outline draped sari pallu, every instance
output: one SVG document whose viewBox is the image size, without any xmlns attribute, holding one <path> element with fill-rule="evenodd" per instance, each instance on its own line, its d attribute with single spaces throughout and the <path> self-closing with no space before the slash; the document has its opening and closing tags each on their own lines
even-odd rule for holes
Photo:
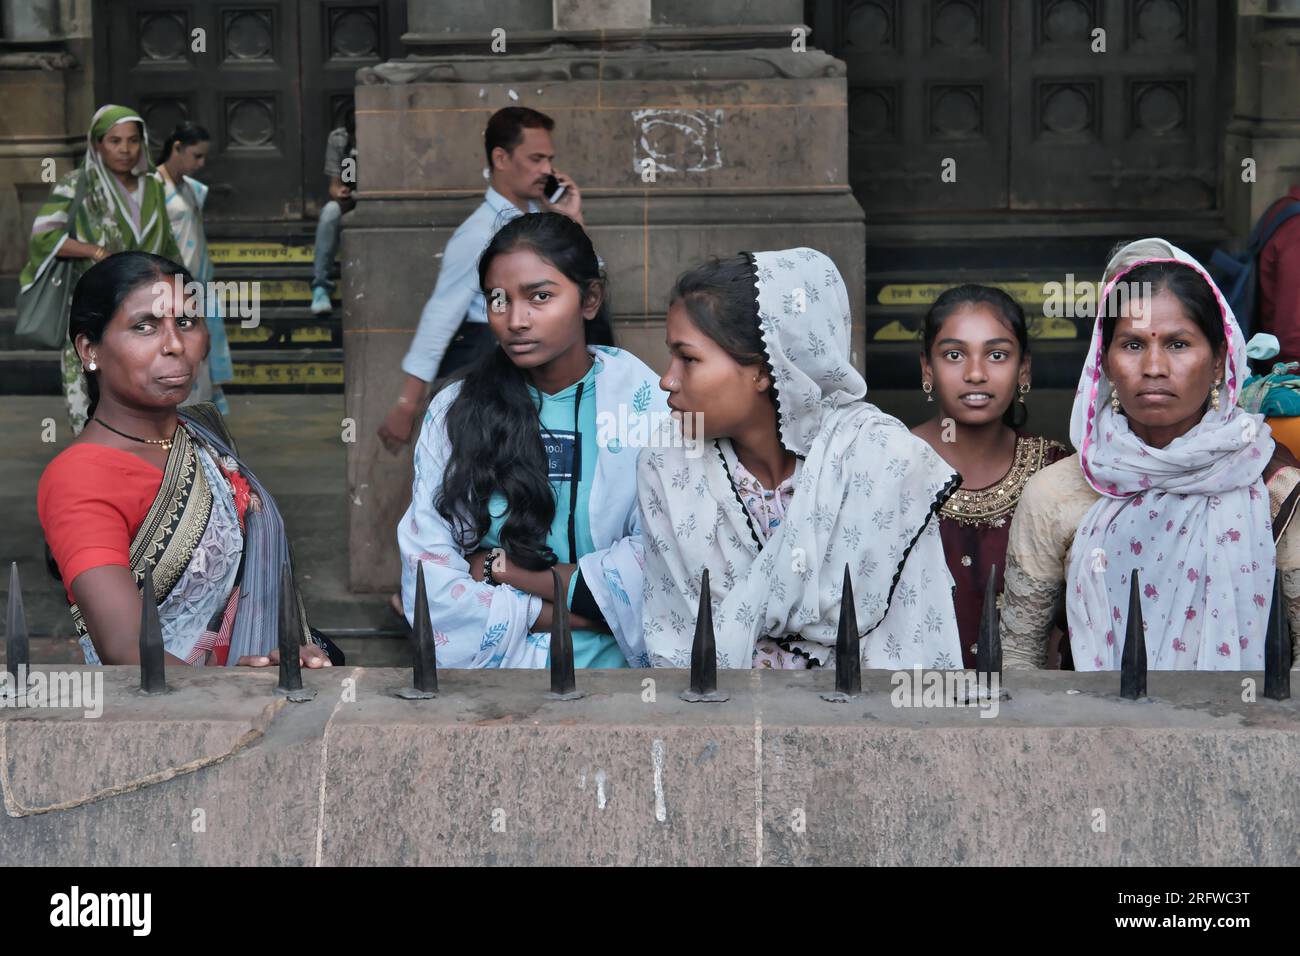
<svg viewBox="0 0 1300 956">
<path fill-rule="evenodd" d="M 279 595 L 279 568 L 291 561 L 283 521 L 270 495 L 235 455 L 232 443 L 214 406 L 203 404 L 181 409 L 181 423 L 167 460 L 160 489 L 129 550 L 130 566 L 138 586 L 142 586 L 146 564 L 151 568 L 165 651 L 192 664 L 236 664 L 241 656 L 265 655 L 276 645 Z M 79 606 L 72 604 L 71 613 L 87 664 L 101 664 Z M 250 485 L 250 503 L 241 525 L 228 472 L 239 470 Z M 309 633 L 305 610 L 295 588 L 302 642 Z"/>
</svg>

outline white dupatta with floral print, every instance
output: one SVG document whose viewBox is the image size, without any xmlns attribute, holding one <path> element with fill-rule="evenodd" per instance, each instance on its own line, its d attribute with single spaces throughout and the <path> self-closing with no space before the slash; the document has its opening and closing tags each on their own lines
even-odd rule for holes
<svg viewBox="0 0 1300 956">
<path fill-rule="evenodd" d="M 1180 248 L 1171 246 L 1173 256 L 1134 260 L 1123 267 L 1104 288 L 1101 303 L 1127 274 L 1147 262 L 1176 262 L 1195 270 L 1212 290 L 1220 311 L 1226 342 L 1225 376 L 1218 408 L 1208 407 L 1197 424 L 1163 448 L 1148 446 L 1110 404 L 1114 389 L 1102 366 L 1103 307 L 1099 310 L 1072 412 L 1071 433 L 1087 483 L 1101 496 L 1081 520 L 1070 554 L 1065 598 L 1075 670 L 1119 670 L 1129 608 L 1131 571 L 1138 568 L 1148 667 L 1153 670 L 1262 670 L 1264 637 L 1277 567 L 1268 496 L 1262 475 L 1276 445 L 1263 418 L 1236 405 L 1248 370 L 1244 335 L 1220 290 L 1199 262 Z"/>
<path fill-rule="evenodd" d="M 763 636 L 786 637 L 823 664 L 833 660 L 844 569 L 850 567 L 864 666 L 876 668 L 958 667 L 961 657 L 952 601 L 952 580 L 946 566 L 935 513 L 959 480 L 937 454 L 896 419 L 864 401 L 866 383 L 849 361 L 851 327 L 847 291 L 834 262 L 818 251 L 802 248 L 754 254 L 759 319 L 777 390 L 781 444 L 804 459 L 785 521 L 762 545 L 730 480 L 737 461 L 729 439 L 710 441 L 695 449 L 643 449 L 638 460 L 638 485 L 646 554 L 644 602 L 646 646 L 654 666 L 688 666 L 702 571 L 708 567 L 719 665 L 750 668 L 756 639 Z"/>
</svg>

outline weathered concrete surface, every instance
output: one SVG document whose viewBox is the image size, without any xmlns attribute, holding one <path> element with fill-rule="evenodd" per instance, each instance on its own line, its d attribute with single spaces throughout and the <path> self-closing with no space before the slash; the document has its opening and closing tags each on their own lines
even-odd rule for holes
<svg viewBox="0 0 1300 956">
<path fill-rule="evenodd" d="M 1241 701 L 1241 674 L 1151 675 L 1152 701 L 1119 701 L 1117 675 L 1011 674 L 1009 700 L 992 719 L 966 708 L 895 709 L 886 672 L 864 674 L 866 695 L 845 706 L 820 701 L 831 674 L 722 672 L 726 704 L 689 705 L 676 698 L 687 679 L 681 671 L 580 672 L 583 701 L 547 702 L 542 672 L 444 672 L 438 700 L 413 704 L 388 696 L 410 678 L 405 670 L 347 668 L 305 676 L 321 692 L 313 703 L 291 706 L 272 695 L 275 672 L 173 671 L 174 692 L 163 698 L 139 698 L 134 668 L 106 668 L 107 702 L 98 721 L 67 712 L 0 709 L 0 864 L 737 864 L 1296 865 L 1300 855 L 1300 702 Z M 345 679 L 355 680 L 355 701 L 344 700 Z"/>
</svg>

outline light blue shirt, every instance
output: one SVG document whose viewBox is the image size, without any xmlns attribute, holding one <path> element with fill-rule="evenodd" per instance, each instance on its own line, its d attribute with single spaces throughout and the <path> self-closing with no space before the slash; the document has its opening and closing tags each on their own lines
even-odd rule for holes
<svg viewBox="0 0 1300 956">
<path fill-rule="evenodd" d="M 515 205 L 489 186 L 483 203 L 459 226 L 446 245 L 435 289 L 423 308 L 416 332 L 402 364 L 403 371 L 426 382 L 432 381 L 452 339 L 463 321 L 487 323 L 486 300 L 479 287 L 478 261 L 495 233 L 510 220 L 523 214 Z M 530 200 L 528 212 L 541 212 L 539 205 Z"/>
</svg>

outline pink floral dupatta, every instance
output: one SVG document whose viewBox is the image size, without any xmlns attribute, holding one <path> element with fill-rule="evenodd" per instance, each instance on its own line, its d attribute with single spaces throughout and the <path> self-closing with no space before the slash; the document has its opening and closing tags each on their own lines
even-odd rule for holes
<svg viewBox="0 0 1300 956">
<path fill-rule="evenodd" d="M 1228 349 L 1219 409 L 1208 408 L 1199 424 L 1164 448 L 1148 446 L 1130 430 L 1127 417 L 1111 409 L 1112 386 L 1103 371 L 1101 307 L 1072 412 L 1071 433 L 1087 483 L 1102 495 L 1082 519 L 1070 553 L 1066 599 L 1072 653 L 1077 670 L 1106 670 L 1119 668 L 1128 611 L 1130 574 L 1139 569 L 1149 668 L 1172 670 L 1262 670 L 1263 640 L 1276 565 L 1268 498 L 1262 476 L 1275 444 L 1261 416 L 1244 412 L 1236 404 L 1247 369 L 1244 337 L 1230 308 L 1202 265 L 1174 246 L 1175 258 L 1144 259 L 1123 270 L 1106 286 L 1100 301 L 1132 270 L 1149 262 L 1179 262 L 1196 270 L 1212 288 L 1222 314 Z"/>
</svg>

